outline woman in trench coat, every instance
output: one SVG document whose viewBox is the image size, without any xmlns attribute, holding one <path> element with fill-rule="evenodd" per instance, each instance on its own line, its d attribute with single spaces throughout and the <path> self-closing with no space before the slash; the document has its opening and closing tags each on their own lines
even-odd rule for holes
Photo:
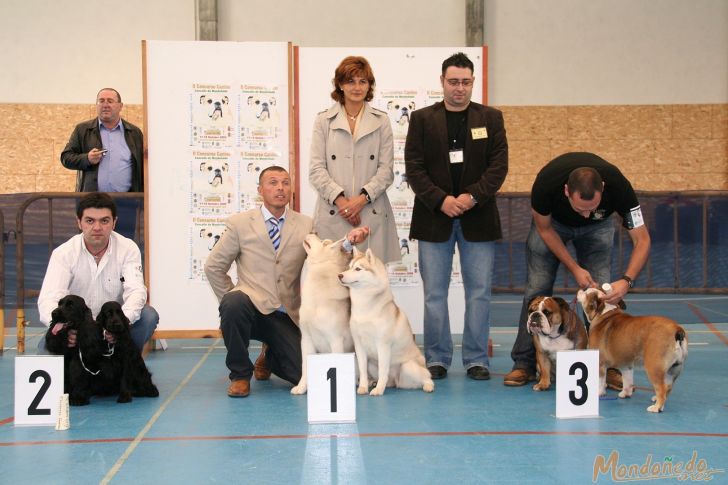
<svg viewBox="0 0 728 485">
<path fill-rule="evenodd" d="M 344 59 L 336 69 L 331 96 L 336 102 L 327 110 L 318 114 L 315 121 L 311 150 L 309 180 L 319 195 L 314 216 L 314 229 L 322 239 L 339 240 L 354 227 L 370 226 L 370 237 L 358 247 L 362 249 L 371 248 L 375 255 L 385 262 L 397 261 L 401 258 L 394 216 L 386 191 L 393 181 L 393 136 L 389 118 L 386 113 L 370 106 L 367 101 L 372 100 L 375 81 L 370 65 L 365 58 L 351 56 Z"/>
</svg>

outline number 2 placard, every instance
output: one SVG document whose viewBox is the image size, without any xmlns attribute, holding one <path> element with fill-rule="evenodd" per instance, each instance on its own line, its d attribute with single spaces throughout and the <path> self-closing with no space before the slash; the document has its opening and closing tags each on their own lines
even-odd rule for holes
<svg viewBox="0 0 728 485">
<path fill-rule="evenodd" d="M 599 417 L 599 352 L 595 350 L 584 350 L 582 351 L 561 351 L 557 353 L 556 380 L 556 418 Z"/>
<path fill-rule="evenodd" d="M 39 356 L 16 356 L 15 361 L 15 404 L 14 425 L 19 426 L 55 426 L 58 413 L 59 400 L 64 390 L 64 358 L 60 356 L 53 356 L 41 355 Z"/>
<path fill-rule="evenodd" d="M 356 421 L 355 366 L 353 353 L 346 354 L 317 354 L 309 355 L 307 363 L 308 387 L 308 423 L 350 423 Z"/>
</svg>

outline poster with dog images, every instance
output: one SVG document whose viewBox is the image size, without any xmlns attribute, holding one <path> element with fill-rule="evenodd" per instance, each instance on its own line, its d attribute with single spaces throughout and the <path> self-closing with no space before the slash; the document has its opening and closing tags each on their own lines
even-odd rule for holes
<svg viewBox="0 0 728 485">
<path fill-rule="evenodd" d="M 283 134 L 279 127 L 280 117 L 278 105 L 280 86 L 251 85 L 245 84 L 240 87 L 239 117 L 240 121 L 240 147 L 245 150 L 259 150 L 268 151 L 281 149 L 282 144 L 279 137 Z"/>
<path fill-rule="evenodd" d="M 420 278 L 418 265 L 417 246 L 417 240 L 409 240 L 409 228 L 402 230 L 398 226 L 398 238 L 402 260 L 400 262 L 388 264 L 388 268 L 390 285 L 397 286 L 416 286 L 420 284 Z"/>
<path fill-rule="evenodd" d="M 190 226 L 189 240 L 190 256 L 189 279 L 200 281 L 207 281 L 204 272 L 204 264 L 210 252 L 218 242 L 226 228 L 225 221 L 226 217 L 193 217 Z"/>
<path fill-rule="evenodd" d="M 242 163 L 240 177 L 240 191 L 257 191 L 258 181 L 261 171 L 273 165 L 285 166 L 285 162 L 282 159 L 280 151 L 245 151 L 241 152 Z"/>
<path fill-rule="evenodd" d="M 426 91 L 424 94 L 424 99 L 423 101 L 424 105 L 423 107 L 432 105 L 443 100 L 443 89 L 431 89 Z"/>
<path fill-rule="evenodd" d="M 235 111 L 231 104 L 235 99 L 232 93 L 231 86 L 226 84 L 213 84 L 193 83 L 190 95 L 190 146 L 202 148 L 218 148 L 233 147 L 235 140 L 235 132 L 236 122 L 234 118 Z"/>
<path fill-rule="evenodd" d="M 191 186 L 190 195 L 190 213 L 195 215 L 226 216 L 237 212 L 238 206 L 236 198 L 237 190 L 235 182 L 238 171 L 238 163 L 231 160 L 231 153 L 227 151 L 192 151 L 192 158 L 189 169 Z"/>
<path fill-rule="evenodd" d="M 378 107 L 386 112 L 390 119 L 392 126 L 394 140 L 405 140 L 409 126 L 410 115 L 418 106 L 417 98 L 420 93 L 416 90 L 404 89 L 402 90 L 383 90 L 378 93 L 377 100 Z"/>
</svg>

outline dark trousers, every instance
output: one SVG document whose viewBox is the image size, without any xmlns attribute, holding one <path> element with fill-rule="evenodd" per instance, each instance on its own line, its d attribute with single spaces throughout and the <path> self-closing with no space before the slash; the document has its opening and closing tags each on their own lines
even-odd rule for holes
<svg viewBox="0 0 728 485">
<path fill-rule="evenodd" d="M 223 297 L 219 307 L 222 332 L 227 351 L 226 364 L 230 371 L 230 380 L 250 379 L 253 373 L 253 364 L 250 358 L 248 348 L 251 339 L 261 341 L 269 346 L 266 356 L 267 363 L 273 374 L 295 385 L 300 381 L 302 369 L 301 344 L 301 334 L 299 328 L 286 313 L 276 311 L 267 315 L 260 313 L 248 296 L 241 291 L 230 291 Z"/>
<path fill-rule="evenodd" d="M 522 369 L 536 373 L 535 349 L 532 336 L 527 331 L 528 305 L 535 296 L 552 296 L 554 283 L 560 262 L 546 246 L 532 222 L 526 246 L 527 264 L 527 281 L 519 321 L 518 333 L 512 349 L 511 356 L 514 362 L 513 369 Z M 581 227 L 566 226 L 552 219 L 552 226 L 565 244 L 573 243 L 578 264 L 590 272 L 592 278 L 600 284 L 610 281 L 611 254 L 614 240 L 614 223 L 610 218 L 600 223 Z"/>
</svg>

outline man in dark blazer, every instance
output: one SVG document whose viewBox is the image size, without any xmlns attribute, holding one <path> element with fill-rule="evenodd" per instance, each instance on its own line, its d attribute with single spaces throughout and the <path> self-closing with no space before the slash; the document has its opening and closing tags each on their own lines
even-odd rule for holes
<svg viewBox="0 0 728 485">
<path fill-rule="evenodd" d="M 469 377 L 479 380 L 490 379 L 487 345 L 489 334 L 489 316 L 495 240 L 502 237 L 499 216 L 496 204 L 496 193 L 504 182 L 508 168 L 508 149 L 502 112 L 471 101 L 474 79 L 474 65 L 464 53 L 456 53 L 443 62 L 441 80 L 445 100 L 412 113 L 405 148 L 406 177 L 416 197 L 411 221 L 410 238 L 419 240 L 419 266 L 423 282 L 424 298 L 424 340 L 427 365 L 434 379 L 444 378 L 451 363 L 453 350 L 448 311 L 448 294 L 453 254 L 456 242 L 460 253 L 461 270 L 465 293 L 465 308 L 462 361 Z"/>
<path fill-rule="evenodd" d="M 66 146 L 60 156 L 61 162 L 66 168 L 78 171 L 76 191 L 85 192 L 142 192 L 144 188 L 143 179 L 143 136 L 140 129 L 120 116 L 123 105 L 120 94 L 114 88 L 104 88 L 98 92 L 96 100 L 97 118 L 80 123 L 75 128 Z"/>
</svg>

